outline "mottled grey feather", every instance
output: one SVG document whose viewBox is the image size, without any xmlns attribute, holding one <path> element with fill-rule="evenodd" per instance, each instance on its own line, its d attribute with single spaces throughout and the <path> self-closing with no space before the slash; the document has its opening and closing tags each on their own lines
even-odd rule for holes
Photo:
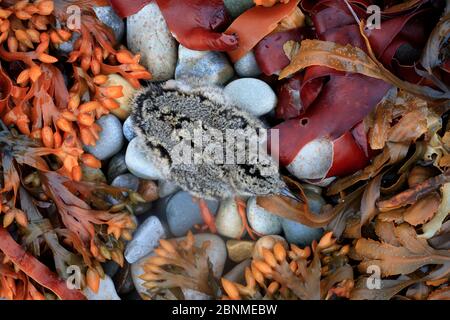
<svg viewBox="0 0 450 320">
<path fill-rule="evenodd" d="M 247 156 L 244 164 L 219 164 L 213 161 L 225 154 L 207 153 L 202 155 L 200 163 L 181 163 L 174 157 L 181 143 L 188 143 L 182 132 L 188 132 L 192 136 L 195 129 L 203 129 L 203 139 L 207 141 L 217 141 L 216 133 L 225 133 L 227 129 L 255 130 L 264 129 L 263 125 L 259 120 L 247 113 L 231 105 L 224 96 L 222 89 L 189 82 L 181 82 L 172 80 L 165 83 L 152 83 L 146 88 L 137 94 L 132 103 L 132 118 L 136 132 L 145 142 L 146 151 L 168 179 L 174 182 L 184 189 L 199 197 L 208 198 L 223 198 L 239 195 L 264 195 L 279 194 L 285 185 L 280 176 L 275 162 L 267 155 L 264 161 L 250 162 Z"/>
</svg>

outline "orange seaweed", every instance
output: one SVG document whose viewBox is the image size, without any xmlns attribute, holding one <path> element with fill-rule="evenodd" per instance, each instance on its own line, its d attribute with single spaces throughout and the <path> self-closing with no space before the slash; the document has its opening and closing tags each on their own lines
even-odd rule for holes
<svg viewBox="0 0 450 320">
<path fill-rule="evenodd" d="M 290 1 L 286 4 L 279 3 L 271 7 L 257 6 L 248 10 L 238 17 L 228 28 L 225 32 L 227 34 L 237 34 L 239 41 L 239 47 L 235 50 L 227 52 L 233 62 L 237 61 L 256 46 L 259 41 L 276 29 L 281 20 L 289 16 L 296 8 L 299 2 L 300 1 Z"/>
</svg>

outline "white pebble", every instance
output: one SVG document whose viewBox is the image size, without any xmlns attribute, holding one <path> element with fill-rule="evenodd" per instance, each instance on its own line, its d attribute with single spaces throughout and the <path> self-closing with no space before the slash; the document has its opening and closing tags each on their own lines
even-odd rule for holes
<svg viewBox="0 0 450 320">
<path fill-rule="evenodd" d="M 288 171 L 299 179 L 321 179 L 325 177 L 331 167 L 333 159 L 333 146 L 330 140 L 326 139 L 315 139 L 304 146 L 296 156 L 292 162 L 286 167 Z"/>
<path fill-rule="evenodd" d="M 120 151 L 124 144 L 124 138 L 122 130 L 122 125 L 118 118 L 111 114 L 102 116 L 96 123 L 102 128 L 102 130 L 99 135 L 99 139 L 97 141 L 95 146 L 85 146 L 86 150 L 100 160 L 106 160 L 110 158 Z"/>
<path fill-rule="evenodd" d="M 277 103 L 277 96 L 269 85 L 259 79 L 249 78 L 243 78 L 234 81 L 227 85 L 224 90 L 225 95 L 238 107 L 258 117 L 268 113 L 274 109 Z"/>
<path fill-rule="evenodd" d="M 247 206 L 247 215 L 248 221 L 252 229 L 261 234 L 266 235 L 273 235 L 281 233 L 281 225 L 280 220 L 277 216 L 262 208 L 257 205 L 255 197 L 251 197 L 248 201 Z"/>
<path fill-rule="evenodd" d="M 177 60 L 177 43 L 169 31 L 164 18 L 158 6 L 155 2 L 151 2 L 137 13 L 127 18 L 127 39 L 128 47 L 131 51 L 142 55 L 141 62 L 152 74 L 152 81 L 165 81 L 173 78 L 174 73 Z"/>
<path fill-rule="evenodd" d="M 222 200 L 216 217 L 216 225 L 218 233 L 223 236 L 231 238 L 238 238 L 241 234 L 243 223 L 241 217 L 239 216 L 237 206 L 234 198 L 227 198 L 229 199 Z"/>
<path fill-rule="evenodd" d="M 179 47 L 179 56 L 174 78 L 178 80 L 185 79 L 196 78 L 210 85 L 222 85 L 230 80 L 234 76 L 234 71 L 225 54 L 221 52 L 211 51 L 197 51 L 186 48 L 181 45 Z"/>
<path fill-rule="evenodd" d="M 236 73 L 241 77 L 256 77 L 260 75 L 262 73 L 257 63 L 254 53 L 250 51 L 235 63 L 234 66 Z"/>
<path fill-rule="evenodd" d="M 165 230 L 159 219 L 155 216 L 152 216 L 147 219 L 141 224 L 133 235 L 133 239 L 128 243 L 125 252 L 125 258 L 129 263 L 133 263 L 152 252 L 159 244 L 159 240 L 165 238 L 166 236 Z"/>
<path fill-rule="evenodd" d="M 163 178 L 163 174 L 160 169 L 154 163 L 149 152 L 145 147 L 143 142 L 140 137 L 136 137 L 128 145 L 125 157 L 125 161 L 129 171 L 136 176 L 143 179 L 152 180 L 157 180 Z"/>
</svg>

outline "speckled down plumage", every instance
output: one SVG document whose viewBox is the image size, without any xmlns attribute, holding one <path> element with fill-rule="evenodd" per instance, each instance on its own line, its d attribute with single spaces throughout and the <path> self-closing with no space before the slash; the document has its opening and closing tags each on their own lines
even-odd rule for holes
<svg viewBox="0 0 450 320">
<path fill-rule="evenodd" d="M 219 160 L 222 155 L 212 152 L 202 152 L 200 161 L 195 161 L 186 162 L 178 161 L 177 154 L 180 143 L 187 143 L 191 144 L 191 140 L 187 140 L 185 134 L 189 133 L 192 137 L 196 129 L 201 129 L 203 141 L 212 141 L 221 133 L 224 138 L 228 129 L 241 130 L 259 130 L 264 128 L 260 121 L 246 112 L 238 109 L 229 103 L 221 88 L 206 86 L 198 83 L 172 80 L 165 83 L 153 83 L 136 95 L 133 104 L 132 118 L 136 133 L 144 138 L 149 155 L 160 168 L 167 178 L 194 195 L 205 198 L 225 198 L 237 195 L 264 195 L 279 194 L 284 185 L 274 161 L 267 155 L 255 162 L 251 162 L 247 156 L 245 164 L 228 164 Z"/>
</svg>

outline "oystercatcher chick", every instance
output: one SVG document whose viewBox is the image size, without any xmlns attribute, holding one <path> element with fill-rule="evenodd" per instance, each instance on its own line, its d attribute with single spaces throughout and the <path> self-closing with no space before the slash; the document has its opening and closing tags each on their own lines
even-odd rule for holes
<svg viewBox="0 0 450 320">
<path fill-rule="evenodd" d="M 243 222 L 242 236 L 246 230 L 253 239 L 256 233 L 248 225 L 245 212 L 245 202 L 239 197 L 246 196 L 257 196 L 280 195 L 289 196 L 296 199 L 288 190 L 279 173 L 277 163 L 265 152 L 255 152 L 255 140 L 262 141 L 261 134 L 265 129 L 263 123 L 258 119 L 233 105 L 226 97 L 221 88 L 204 84 L 195 79 L 181 81 L 171 80 L 164 83 L 152 83 L 136 94 L 132 102 L 132 120 L 136 134 L 141 138 L 141 147 L 166 179 L 176 184 L 194 196 L 199 205 L 202 217 L 206 225 L 212 232 L 216 232 L 214 217 L 209 211 L 204 199 L 223 199 L 233 197 L 236 201 L 239 214 Z"/>
</svg>

